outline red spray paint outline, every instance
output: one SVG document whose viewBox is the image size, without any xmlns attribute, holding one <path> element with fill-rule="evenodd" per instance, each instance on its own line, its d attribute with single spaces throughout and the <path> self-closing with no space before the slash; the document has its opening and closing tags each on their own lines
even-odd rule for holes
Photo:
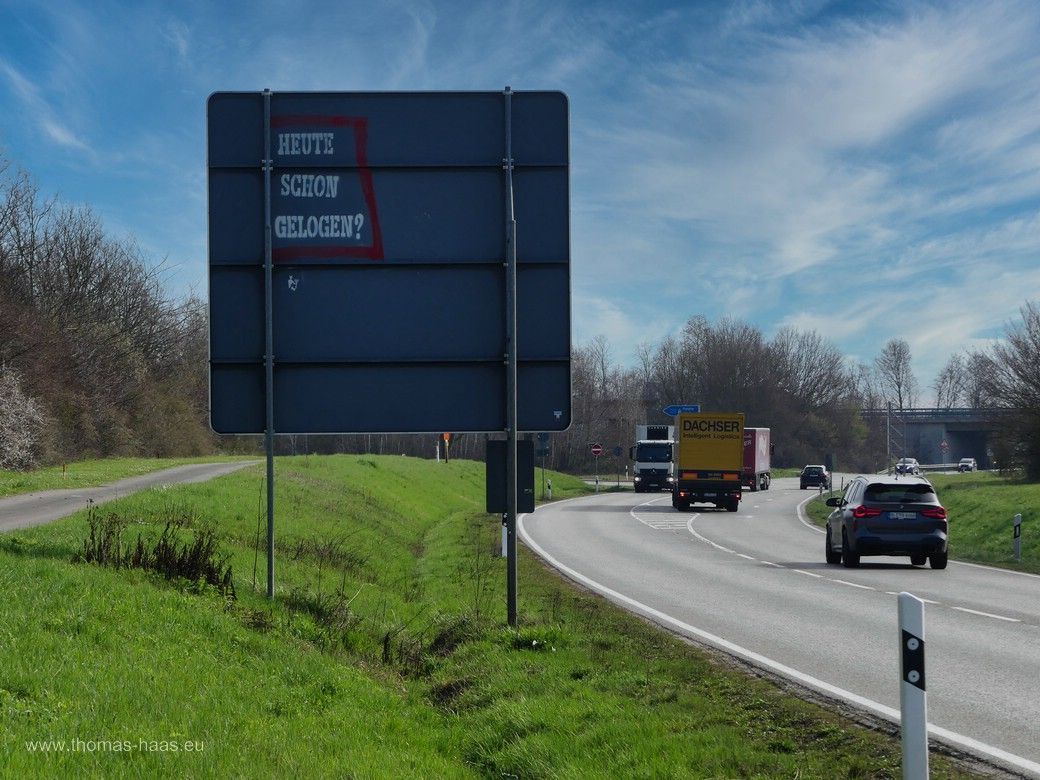
<svg viewBox="0 0 1040 780">
<path fill-rule="evenodd" d="M 292 115 L 271 116 L 271 128 L 296 127 L 352 127 L 354 134 L 357 166 L 365 202 L 368 209 L 373 241 L 370 246 L 288 246 L 271 249 L 273 262 L 305 258 L 359 257 L 376 260 L 384 259 L 383 244 L 372 175 L 367 163 L 367 118 L 329 115 Z"/>
</svg>

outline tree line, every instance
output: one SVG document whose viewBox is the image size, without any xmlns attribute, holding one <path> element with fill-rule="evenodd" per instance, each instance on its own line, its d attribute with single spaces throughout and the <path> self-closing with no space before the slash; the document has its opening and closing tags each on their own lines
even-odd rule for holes
<svg viewBox="0 0 1040 780">
<path fill-rule="evenodd" d="M 206 305 L 196 295 L 177 301 L 164 290 L 162 264 L 152 264 L 132 239 L 116 240 L 106 234 L 98 217 L 88 208 L 61 204 L 56 197 L 44 198 L 32 178 L 0 158 L 0 468 L 27 468 L 37 463 L 117 455 L 182 455 L 212 451 L 215 442 L 206 425 L 207 382 Z"/>
<path fill-rule="evenodd" d="M 18 468 L 91 456 L 200 454 L 217 448 L 262 452 L 262 437 L 215 437 L 208 429 L 207 307 L 197 295 L 176 299 L 164 289 L 164 264 L 152 264 L 132 239 L 112 239 L 92 210 L 41 196 L 31 177 L 0 158 L 0 468 Z M 637 423 L 671 423 L 661 410 L 672 403 L 699 403 L 705 411 L 744 411 L 748 425 L 772 428 L 776 466 L 797 466 L 839 454 L 841 469 L 862 470 L 885 466 L 885 431 L 879 418 L 866 422 L 862 410 L 915 408 L 922 390 L 911 368 L 911 351 L 905 339 L 890 339 L 870 364 L 850 362 L 835 345 L 816 332 L 783 328 L 770 338 L 754 325 L 727 317 L 713 323 L 695 314 L 676 335 L 639 346 L 634 367 L 619 365 L 605 336 L 572 349 L 572 424 L 567 431 L 553 434 L 546 465 L 564 471 L 588 473 L 623 469 Z M 966 351 L 951 357 L 931 384 L 939 408 L 995 409 L 997 462 L 1040 480 L 1040 306 L 1029 301 L 991 349 Z M 483 459 L 488 434 L 455 433 L 448 451 L 439 435 L 278 436 L 278 454 L 365 452 Z M 598 462 L 589 451 L 591 443 L 601 443 L 607 454 Z"/>
<path fill-rule="evenodd" d="M 699 403 L 703 411 L 741 411 L 750 427 L 771 427 L 775 468 L 823 462 L 831 454 L 840 468 L 852 471 L 876 470 L 888 465 L 885 415 L 861 415 L 864 410 L 900 412 L 920 406 L 921 386 L 912 369 L 909 343 L 899 338 L 888 341 L 870 364 L 849 361 L 835 345 L 817 333 L 782 328 L 770 339 L 754 325 L 727 317 L 713 323 L 700 316 L 691 316 L 679 334 L 639 346 L 635 368 L 616 364 L 608 340 L 601 336 L 573 350 L 573 424 L 568 431 L 555 435 L 551 466 L 570 471 L 609 473 L 624 468 L 637 423 L 671 423 L 662 410 L 673 403 Z M 936 408 L 972 408 L 990 415 L 996 434 L 991 444 L 1001 468 L 1021 472 L 1032 480 L 1040 479 L 1040 306 L 1029 301 L 1021 308 L 1021 321 L 1007 325 L 1006 337 L 989 349 L 967 350 L 951 357 L 932 382 Z M 588 450 L 591 443 L 600 443 L 608 455 L 597 461 Z M 613 454 L 617 446 L 623 451 L 618 463 Z"/>
</svg>

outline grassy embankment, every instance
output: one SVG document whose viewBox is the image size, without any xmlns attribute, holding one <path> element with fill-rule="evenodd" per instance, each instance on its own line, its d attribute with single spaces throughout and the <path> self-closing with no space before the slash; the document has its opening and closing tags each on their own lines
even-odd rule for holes
<svg viewBox="0 0 1040 780">
<path fill-rule="evenodd" d="M 504 565 L 498 554 L 499 522 L 483 513 L 483 464 L 461 461 L 444 464 L 399 457 L 341 456 L 278 459 L 277 602 L 263 599 L 262 466 L 209 482 L 147 492 L 105 505 L 95 516 L 125 523 L 123 542 L 133 545 L 138 533 L 152 540 L 171 522 L 188 538 L 213 523 L 232 564 L 238 600 L 222 597 L 214 589 L 133 570 L 71 562 L 82 546 L 88 522 L 83 514 L 49 525 L 0 536 L 0 775 L 460 777 L 739 777 L 876 778 L 899 777 L 899 739 L 852 726 L 842 717 L 785 695 L 768 682 L 753 678 L 553 576 L 525 549 L 519 562 L 520 630 L 504 628 Z M 588 492 L 580 480 L 552 475 L 555 497 Z M 932 777 L 958 776 L 945 760 L 934 758 Z M 39 740 L 65 740 L 65 751 L 40 752 Z"/>
<path fill-rule="evenodd" d="M 1040 574 L 1040 484 L 1030 484 L 989 472 L 975 472 L 959 474 L 925 474 L 935 487 L 940 500 L 949 512 L 950 559 L 983 563 Z M 806 505 L 807 514 L 813 522 L 823 526 L 830 509 L 823 504 L 828 494 L 815 498 Z M 1022 562 L 1016 563 L 1013 556 L 1013 516 L 1022 513 Z"/>
<path fill-rule="evenodd" d="M 250 459 L 243 456 L 224 456 L 214 455 L 188 458 L 114 458 L 80 461 L 62 465 L 52 466 L 26 472 L 0 470 L 0 497 L 11 495 L 56 489 L 97 487 L 126 478 L 137 476 L 172 467 L 194 463 L 219 462 Z"/>
</svg>

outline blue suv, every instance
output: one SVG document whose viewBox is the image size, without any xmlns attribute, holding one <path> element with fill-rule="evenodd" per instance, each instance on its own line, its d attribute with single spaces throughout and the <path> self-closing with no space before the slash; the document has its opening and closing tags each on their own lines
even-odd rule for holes
<svg viewBox="0 0 1040 780">
<path fill-rule="evenodd" d="M 933 569 L 946 569 L 948 560 L 948 517 L 946 509 L 940 503 L 932 485 L 925 478 L 910 476 L 870 476 L 856 476 L 847 486 L 842 496 L 829 498 L 825 504 L 833 509 L 827 519 L 825 552 L 827 563 L 855 567 L 859 566 L 861 556 L 909 556 L 912 565 L 921 566 L 928 561 Z"/>
</svg>

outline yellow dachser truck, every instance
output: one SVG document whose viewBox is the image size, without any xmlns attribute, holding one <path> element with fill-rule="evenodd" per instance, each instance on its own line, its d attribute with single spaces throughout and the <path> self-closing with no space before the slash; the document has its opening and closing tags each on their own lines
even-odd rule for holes
<svg viewBox="0 0 1040 780">
<path fill-rule="evenodd" d="M 708 503 L 731 512 L 738 511 L 742 493 L 742 474 L 744 462 L 744 413 L 681 413 L 676 419 L 676 445 L 675 482 L 672 501 L 673 508 L 686 512 L 692 503 Z"/>
</svg>

